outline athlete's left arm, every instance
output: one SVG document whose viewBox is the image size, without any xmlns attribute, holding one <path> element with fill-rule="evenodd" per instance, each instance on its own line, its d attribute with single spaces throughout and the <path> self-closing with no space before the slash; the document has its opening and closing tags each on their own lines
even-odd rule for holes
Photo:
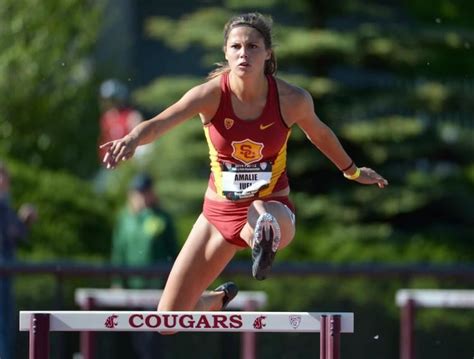
<svg viewBox="0 0 474 359">
<path fill-rule="evenodd" d="M 351 158 L 344 149 L 339 140 L 332 130 L 324 123 L 319 119 L 315 112 L 312 97 L 306 90 L 298 89 L 294 99 L 294 106 L 292 106 L 291 114 L 294 121 L 303 131 L 307 137 L 326 157 L 330 159 L 339 170 L 343 170 L 346 175 L 350 176 L 354 175 L 358 171 L 357 167 Z M 377 184 L 381 189 L 388 184 L 387 180 L 370 168 L 360 167 L 360 176 L 355 180 L 360 183 L 365 184 Z"/>
</svg>

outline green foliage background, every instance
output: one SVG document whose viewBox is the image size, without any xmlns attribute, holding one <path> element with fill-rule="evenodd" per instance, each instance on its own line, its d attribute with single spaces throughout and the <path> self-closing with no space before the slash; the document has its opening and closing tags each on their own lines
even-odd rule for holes
<svg viewBox="0 0 474 359">
<path fill-rule="evenodd" d="M 183 57 L 190 48 L 201 55 L 188 60 L 199 61 L 201 73 L 188 73 L 182 68 L 179 76 L 162 76 L 134 92 L 134 101 L 148 113 L 158 112 L 180 97 L 190 87 L 203 81 L 215 62 L 222 61 L 222 26 L 232 14 L 255 9 L 272 15 L 275 20 L 275 39 L 279 68 L 278 75 L 311 91 L 319 117 L 331 126 L 358 164 L 375 168 L 389 179 L 391 185 L 384 191 L 347 182 L 325 157 L 315 150 L 300 131 L 295 128 L 289 143 L 288 163 L 293 199 L 297 207 L 297 236 L 290 247 L 279 253 L 278 260 L 318 262 L 472 263 L 474 258 L 473 226 L 474 200 L 474 133 L 473 114 L 474 32 L 471 16 L 474 6 L 469 1 L 338 1 L 228 0 L 195 2 L 177 18 L 153 13 L 143 26 L 144 35 L 168 46 L 168 56 Z M 24 260 L 78 260 L 96 263 L 107 262 L 111 229 L 115 212 L 123 201 L 128 178 L 135 172 L 145 168 L 157 176 L 162 203 L 177 217 L 182 242 L 199 212 L 208 176 L 207 149 L 199 120 L 192 119 L 151 145 L 147 154 L 108 175 L 106 192 L 96 193 L 92 179 L 97 171 L 96 144 L 98 133 L 97 83 L 108 74 L 99 73 L 93 55 L 105 2 L 101 1 L 3 0 L 0 5 L 0 92 L 6 95 L 0 97 L 0 154 L 12 170 L 14 203 L 35 202 L 41 216 L 20 256 Z M 419 278 L 382 281 L 314 278 L 283 278 L 257 283 L 247 278 L 237 278 L 242 289 L 264 290 L 270 295 L 269 310 L 355 310 L 358 328 L 355 336 L 342 338 L 349 353 L 365 353 L 367 358 L 397 358 L 398 312 L 394 305 L 394 292 L 401 287 L 461 288 L 463 283 Z M 474 323 L 472 312 L 423 311 L 418 322 L 420 359 L 449 357 L 449 348 L 458 347 L 460 357 L 473 354 L 467 334 Z M 309 348 L 315 351 L 313 338 L 262 336 L 261 356 L 307 357 Z M 51 298 L 54 284 L 49 279 L 23 278 L 17 281 L 19 306 L 48 307 L 47 300 L 36 297 L 38 291 Z M 194 340 L 191 335 L 185 339 L 169 339 L 169 345 L 177 351 L 187 349 L 180 343 Z M 65 294 L 70 298 L 75 286 L 95 284 L 81 281 L 69 283 Z M 249 253 L 242 252 L 237 259 L 249 260 Z M 451 332 L 445 343 L 437 340 Z M 109 285 L 97 280 L 96 285 Z"/>
<path fill-rule="evenodd" d="M 442 12 L 429 23 L 423 22 L 432 9 L 415 3 L 405 9 L 372 3 L 370 7 L 355 1 L 340 2 L 336 5 L 323 3 L 324 22 L 342 21 L 350 16 L 358 19 L 349 25 L 324 26 L 320 24 L 312 25 L 311 20 L 321 18 L 319 4 L 313 8 L 309 2 L 295 2 L 293 17 L 282 15 L 285 4 L 275 1 L 265 3 L 275 15 L 276 51 L 280 66 L 280 76 L 307 89 L 314 95 L 317 114 L 333 128 L 358 163 L 374 167 L 389 178 L 392 185 L 385 191 L 348 184 L 324 157 L 314 150 L 300 131 L 295 131 L 289 145 L 289 170 L 294 199 L 297 205 L 300 228 L 296 242 L 282 256 L 310 260 L 361 261 L 421 261 L 442 262 L 471 261 L 473 247 L 471 221 L 473 188 L 472 175 L 473 161 L 472 94 L 469 90 L 472 85 L 473 57 L 470 48 L 473 32 L 467 27 L 442 26 Z M 222 59 L 220 28 L 236 10 L 245 11 L 252 6 L 227 2 L 228 8 L 206 7 L 176 19 L 152 17 L 147 24 L 148 33 L 178 52 L 193 45 L 204 49 L 202 60 L 204 68 L 212 68 L 211 64 Z M 162 160 L 151 164 L 163 178 L 164 186 L 179 177 L 183 188 L 194 187 L 199 177 L 205 184 L 207 173 L 200 171 L 208 161 L 200 127 L 194 122 L 181 127 L 161 140 L 156 153 Z M 151 111 L 159 111 L 171 100 L 175 100 L 190 86 L 199 82 L 200 78 L 191 74 L 187 77 L 161 77 L 135 93 L 136 101 Z M 170 206 L 190 197 L 186 189 L 184 193 L 174 193 Z M 176 143 L 184 143 L 179 152 L 172 150 Z M 308 242 L 309 238 L 326 238 L 322 241 Z"/>
</svg>

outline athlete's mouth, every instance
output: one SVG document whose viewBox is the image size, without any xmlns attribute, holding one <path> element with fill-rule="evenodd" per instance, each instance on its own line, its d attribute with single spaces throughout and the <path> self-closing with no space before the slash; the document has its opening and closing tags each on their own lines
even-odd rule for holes
<svg viewBox="0 0 474 359">
<path fill-rule="evenodd" d="M 247 67 L 251 65 L 247 62 L 242 62 L 237 65 L 241 67 Z"/>
</svg>

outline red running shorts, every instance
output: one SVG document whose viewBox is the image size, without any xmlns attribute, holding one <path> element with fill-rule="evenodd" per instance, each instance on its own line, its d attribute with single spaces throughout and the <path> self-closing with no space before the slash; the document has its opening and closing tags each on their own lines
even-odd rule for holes
<svg viewBox="0 0 474 359">
<path fill-rule="evenodd" d="M 227 242 L 231 243 L 240 247 L 248 247 L 247 243 L 239 236 L 242 229 L 247 222 L 247 214 L 250 206 L 254 199 L 246 201 L 217 201 L 206 198 L 205 197 L 203 207 L 203 214 L 210 223 L 215 226 Z M 293 217 L 295 212 L 294 206 L 287 196 L 278 197 L 258 198 L 263 201 L 278 201 L 285 205 Z"/>
</svg>

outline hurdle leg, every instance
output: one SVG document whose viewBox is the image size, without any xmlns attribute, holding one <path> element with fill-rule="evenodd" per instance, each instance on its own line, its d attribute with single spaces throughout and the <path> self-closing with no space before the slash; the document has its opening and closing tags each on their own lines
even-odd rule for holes
<svg viewBox="0 0 474 359">
<path fill-rule="evenodd" d="M 327 323 L 326 318 L 327 320 L 327 315 L 321 315 L 320 322 L 320 359 L 327 359 Z"/>
<path fill-rule="evenodd" d="M 80 334 L 80 349 L 83 359 L 94 359 L 95 351 L 95 333 L 88 331 L 82 331 Z M 85 305 L 80 309 L 92 311 L 95 306 L 95 302 L 93 298 L 87 297 Z"/>
<path fill-rule="evenodd" d="M 29 338 L 29 359 L 49 359 L 49 340 L 50 318 L 50 314 L 40 313 L 36 313 L 31 315 L 30 323 Z"/>
<path fill-rule="evenodd" d="M 320 321 L 321 328 L 320 329 L 320 359 L 340 359 L 340 341 L 341 323 L 341 319 L 340 315 L 322 315 Z"/>
<path fill-rule="evenodd" d="M 340 339 L 341 323 L 341 319 L 340 315 L 331 315 L 326 318 L 327 344 L 326 349 L 327 347 L 327 359 L 340 359 Z"/>
<path fill-rule="evenodd" d="M 256 332 L 242 332 L 241 337 L 241 359 L 257 359 L 256 352 Z M 244 307 L 244 311 L 255 311 L 257 308 L 257 304 L 254 300 L 249 300 Z"/>
<path fill-rule="evenodd" d="M 416 302 L 412 299 L 408 299 L 404 306 L 401 309 L 401 322 L 400 329 L 401 327 L 400 340 L 400 359 L 415 359 L 415 342 L 414 325 L 416 309 Z"/>
</svg>

